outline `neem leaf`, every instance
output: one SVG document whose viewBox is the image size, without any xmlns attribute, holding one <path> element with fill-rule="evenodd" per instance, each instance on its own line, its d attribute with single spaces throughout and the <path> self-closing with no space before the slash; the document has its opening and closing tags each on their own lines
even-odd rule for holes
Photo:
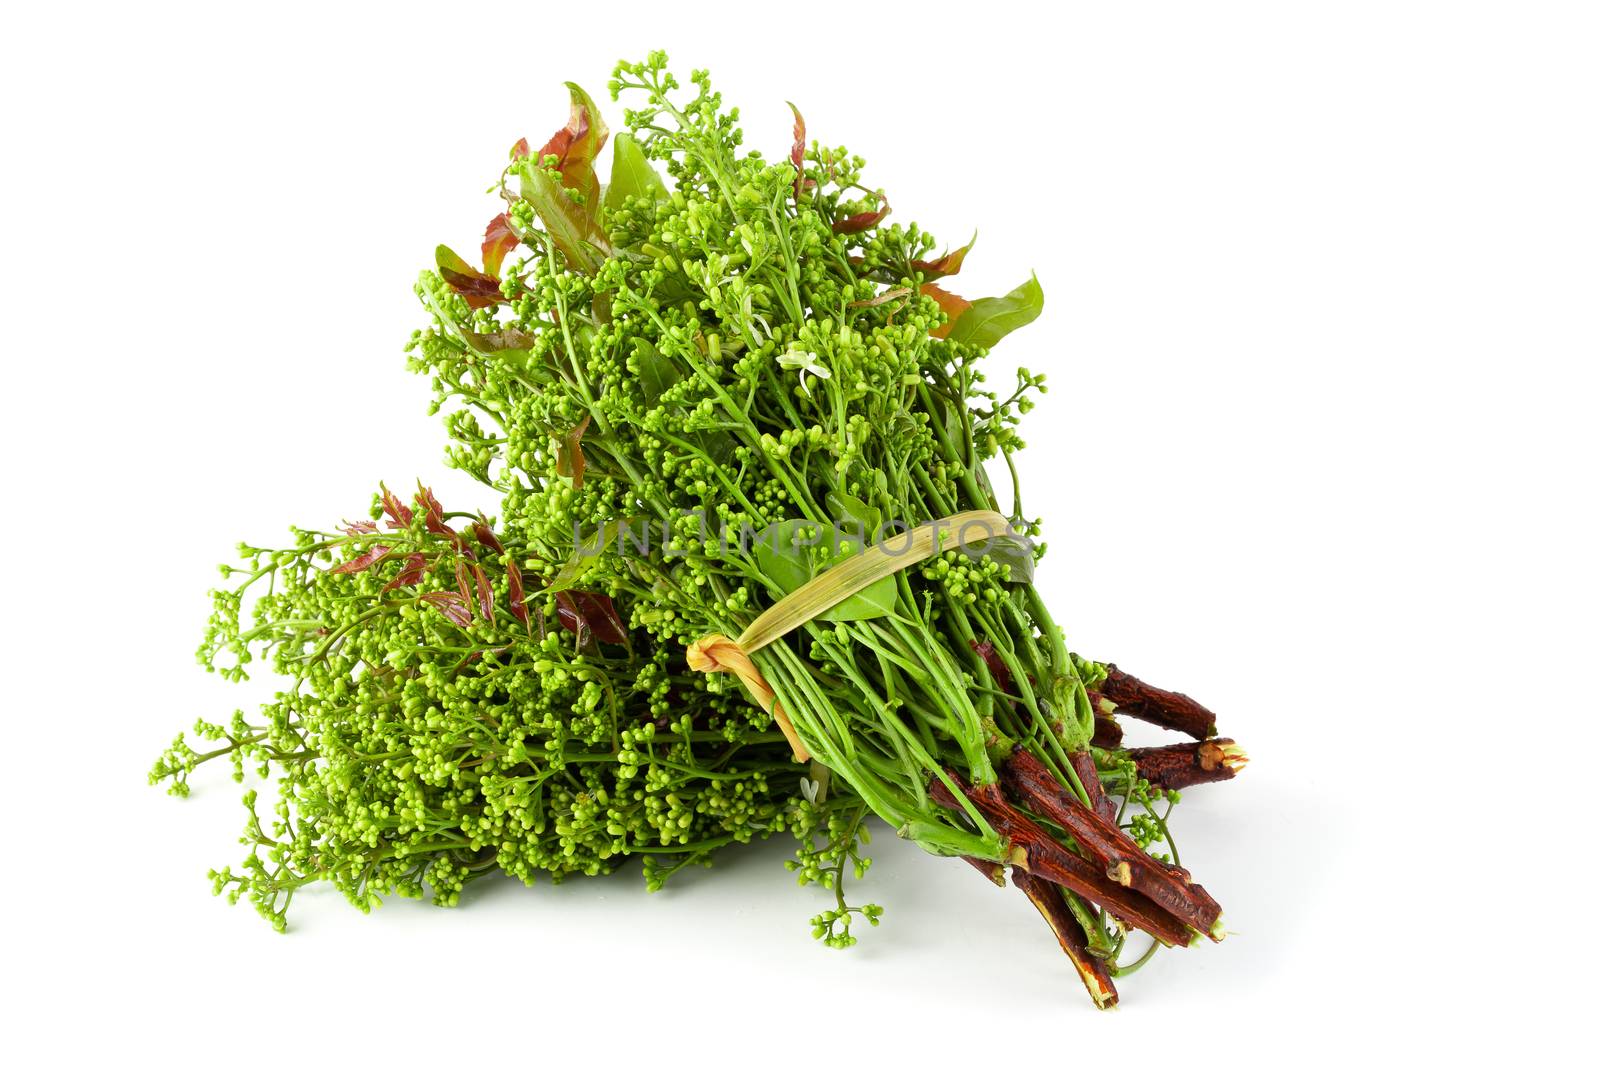
<svg viewBox="0 0 1600 1067">
<path fill-rule="evenodd" d="M 821 614 L 818 619 L 825 622 L 840 622 L 875 619 L 891 614 L 895 608 L 898 596 L 898 589 L 894 575 L 889 575 L 877 581 Z M 842 555 L 849 555 L 857 551 L 846 542 Z"/>
<path fill-rule="evenodd" d="M 473 524 L 471 528 L 475 537 L 482 546 L 491 550 L 497 557 L 503 555 L 505 550 L 502 544 L 494 533 L 487 520 L 480 511 L 479 521 Z"/>
<path fill-rule="evenodd" d="M 654 406 L 668 389 L 682 380 L 683 372 L 665 356 L 647 339 L 636 337 L 634 341 L 634 363 L 637 369 L 641 389 L 648 403 Z"/>
<path fill-rule="evenodd" d="M 458 542 L 458 535 L 445 523 L 443 508 L 430 489 L 419 482 L 415 502 L 418 508 L 424 512 L 426 529 L 430 532 Z"/>
<path fill-rule="evenodd" d="M 857 528 L 864 538 L 871 538 L 876 536 L 881 526 L 881 510 L 865 503 L 855 496 L 837 491 L 829 491 L 826 495 L 826 500 L 831 512 L 843 522 Z"/>
<path fill-rule="evenodd" d="M 758 568 L 780 588 L 784 595 L 794 592 L 826 568 L 815 567 L 811 551 L 814 546 L 825 545 L 831 550 L 835 561 L 856 551 L 856 542 L 848 535 L 842 536 L 837 528 L 794 518 L 773 524 L 762 531 L 753 544 L 753 552 Z M 839 622 L 878 618 L 891 613 L 894 609 L 898 593 L 894 575 L 889 575 L 818 616 L 818 621 Z"/>
<path fill-rule="evenodd" d="M 621 208 L 629 197 L 640 197 L 654 200 L 665 199 L 669 194 L 660 176 L 650 163 L 636 139 L 629 133 L 619 133 L 614 140 L 611 179 L 604 196 L 604 206 L 608 212 Z"/>
<path fill-rule="evenodd" d="M 331 573 L 338 574 L 358 573 L 365 570 L 381 560 L 391 552 L 391 546 L 379 544 L 368 551 L 332 569 Z"/>
<path fill-rule="evenodd" d="M 551 240 L 573 269 L 590 274 L 598 267 L 600 258 L 609 251 L 609 246 L 588 209 L 574 201 L 557 179 L 536 162 L 529 160 L 521 164 L 521 197 L 528 201 L 540 218 Z"/>
<path fill-rule="evenodd" d="M 613 519 L 600 525 L 592 537 L 588 538 L 583 545 L 577 546 L 572 557 L 565 562 L 550 581 L 548 592 L 559 592 L 573 587 L 591 567 L 597 563 L 608 545 L 615 543 L 629 520 L 624 519 Z"/>
<path fill-rule="evenodd" d="M 892 211 L 887 197 L 880 193 L 873 193 L 873 197 L 881 203 L 881 208 L 873 212 L 856 213 L 834 221 L 831 226 L 834 233 L 843 234 L 860 233 L 875 226 Z"/>
<path fill-rule="evenodd" d="M 784 594 L 792 593 L 811 578 L 810 548 L 821 540 L 822 533 L 817 524 L 800 519 L 790 519 L 771 525 L 760 531 L 753 545 L 754 559 L 759 570 L 776 584 Z M 800 537 L 801 531 L 809 531 L 809 537 Z"/>
<path fill-rule="evenodd" d="M 502 264 L 505 256 L 518 245 L 519 239 L 510 227 L 508 214 L 502 212 L 491 220 L 486 229 L 481 249 L 485 273 L 499 279 Z"/>
<path fill-rule="evenodd" d="M 382 509 L 388 517 L 389 526 L 394 529 L 402 529 L 409 526 L 413 517 L 413 511 L 380 482 Z"/>
<path fill-rule="evenodd" d="M 483 333 L 464 328 L 460 330 L 461 337 L 473 350 L 486 354 L 497 354 L 507 352 L 527 351 L 532 348 L 534 341 L 534 334 L 518 329 L 510 327 L 489 333 Z"/>
<path fill-rule="evenodd" d="M 508 599 L 507 608 L 509 612 L 526 626 L 529 626 L 529 614 L 526 606 L 524 587 L 519 568 L 514 562 L 509 562 L 507 569 Z"/>
<path fill-rule="evenodd" d="M 566 82 L 570 98 L 570 115 L 567 125 L 557 131 L 540 151 L 538 162 L 555 155 L 563 186 L 582 192 L 591 214 L 598 209 L 600 188 L 594 165 L 609 132 L 592 100 L 582 88 L 571 82 Z"/>
<path fill-rule="evenodd" d="M 977 236 L 975 232 L 972 239 L 964 246 L 946 253 L 932 260 L 915 260 L 910 264 L 913 269 L 922 273 L 924 277 L 929 279 L 954 275 L 959 272 L 966 256 L 975 244 Z"/>
<path fill-rule="evenodd" d="M 990 349 L 1006 335 L 1036 319 L 1042 310 L 1044 300 L 1042 290 L 1035 275 L 1005 296 L 978 299 L 956 320 L 947 335 L 949 339 Z"/>
<path fill-rule="evenodd" d="M 944 324 L 930 332 L 933 337 L 940 338 L 947 337 L 960 317 L 972 306 L 971 302 L 930 282 L 923 284 L 920 288 L 921 293 L 934 299 L 948 319 Z"/>
<path fill-rule="evenodd" d="M 471 570 L 476 582 L 477 602 L 483 619 L 487 621 L 492 620 L 494 602 L 492 587 L 482 567 L 477 564 L 472 564 Z"/>
<path fill-rule="evenodd" d="M 603 594 L 574 590 L 567 590 L 555 594 L 559 622 L 564 628 L 577 635 L 580 647 L 587 643 L 589 636 L 600 643 L 628 644 L 627 632 L 610 597 Z"/>
<path fill-rule="evenodd" d="M 1019 536 L 990 538 L 964 548 L 965 554 L 974 559 L 992 559 L 996 564 L 1009 566 L 1008 581 L 1014 584 L 1031 584 L 1034 576 L 1034 545 L 1030 538 Z"/>
<path fill-rule="evenodd" d="M 582 487 L 586 463 L 581 444 L 581 439 L 591 420 L 591 416 L 586 414 L 582 420 L 564 436 L 557 439 L 556 467 L 558 475 L 571 478 L 575 489 Z"/>
<path fill-rule="evenodd" d="M 468 626 L 473 618 L 465 600 L 457 592 L 445 591 L 434 591 L 420 594 L 419 599 L 433 606 L 451 622 L 462 627 Z"/>
<path fill-rule="evenodd" d="M 797 204 L 807 182 L 804 176 L 804 157 L 807 141 L 805 120 L 794 103 L 788 102 L 794 117 L 793 140 L 789 159 L 797 171 L 794 183 L 794 194 Z"/>
<path fill-rule="evenodd" d="M 531 149 L 527 138 L 523 137 L 514 143 L 510 152 L 510 156 L 512 160 L 517 160 L 526 158 L 530 155 Z"/>
<path fill-rule="evenodd" d="M 858 308 L 875 307 L 909 295 L 911 291 L 909 288 L 899 287 L 887 290 L 870 299 L 850 302 L 848 306 L 852 308 Z"/>
<path fill-rule="evenodd" d="M 412 553 L 407 556 L 405 563 L 400 572 L 389 582 L 383 587 L 383 592 L 388 592 L 396 588 L 416 586 L 420 583 L 426 571 L 427 563 L 426 557 L 420 553 Z"/>
<path fill-rule="evenodd" d="M 444 244 L 436 247 L 436 263 L 439 273 L 446 283 L 463 296 L 470 308 L 482 308 L 503 302 L 505 298 L 501 292 L 499 281 L 472 267 Z"/>
</svg>

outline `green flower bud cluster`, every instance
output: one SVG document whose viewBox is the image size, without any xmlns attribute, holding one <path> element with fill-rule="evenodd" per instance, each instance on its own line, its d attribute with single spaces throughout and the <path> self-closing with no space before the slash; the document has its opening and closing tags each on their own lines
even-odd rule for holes
<svg viewBox="0 0 1600 1067">
<path fill-rule="evenodd" d="M 526 554 L 514 541 L 491 549 L 464 530 L 430 529 L 420 513 L 401 529 L 350 528 L 344 534 L 299 532 L 292 550 L 242 549 L 249 566 L 229 569 L 238 582 L 219 596 L 200 654 L 206 665 L 240 680 L 252 659 L 266 659 L 290 684 L 254 718 L 238 713 L 228 725 L 201 722 L 162 753 L 149 777 L 183 796 L 197 767 L 226 755 L 237 779 L 271 778 L 278 795 L 270 819 L 259 811 L 257 791 L 246 791 L 248 855 L 240 866 L 212 873 L 214 889 L 233 900 L 247 899 L 280 930 L 295 891 L 310 882 L 329 881 L 363 911 L 392 894 L 454 905 L 467 883 L 495 870 L 527 882 L 608 873 L 636 854 L 647 856 L 646 883 L 658 889 L 671 874 L 723 846 L 786 832 L 809 836 L 812 809 L 796 785 L 805 770 L 787 759 L 787 746 L 760 709 L 683 671 L 674 653 L 635 629 L 626 648 L 600 644 L 579 648 L 544 598 L 529 599 L 527 620 L 517 618 L 508 564 Z M 457 584 L 457 564 L 482 569 L 492 603 L 486 616 L 474 579 L 464 598 Z M 470 618 L 451 613 L 459 604 L 469 604 Z"/>
</svg>

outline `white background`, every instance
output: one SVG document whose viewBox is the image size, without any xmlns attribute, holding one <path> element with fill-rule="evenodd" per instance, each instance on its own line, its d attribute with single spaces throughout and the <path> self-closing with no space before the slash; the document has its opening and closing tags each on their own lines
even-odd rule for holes
<svg viewBox="0 0 1600 1067">
<path fill-rule="evenodd" d="M 751 1061 L 941 1062 L 968 1054 L 1033 1062 L 1273 1062 L 1347 1053 L 1538 1052 L 1582 1023 L 1596 888 L 1587 789 L 1594 762 L 1596 357 L 1600 354 L 1600 29 L 1591 4 L 984 4 L 506 5 L 26 5 L 6 14 L 4 35 L 5 611 L 3 1037 L 11 1062 L 43 1062 L 97 1050 L 171 1062 L 314 1062 L 392 1054 L 482 1062 Z M 358 513 L 377 481 L 431 480 L 448 503 L 479 499 L 442 467 L 425 382 L 404 372 L 400 347 L 422 319 L 409 287 L 439 241 L 473 249 L 494 203 L 483 193 L 517 136 L 541 140 L 564 120 L 563 78 L 602 92 L 613 62 L 658 46 L 713 73 L 769 155 L 786 147 L 792 98 L 821 139 L 862 152 L 897 210 L 956 243 L 981 230 L 958 289 L 971 296 L 1004 292 L 1036 268 L 1048 296 L 1047 314 L 996 354 L 1047 371 L 1055 387 L 1027 429 L 1026 490 L 1054 545 L 1038 579 L 1075 647 L 1203 699 L 1255 760 L 1240 781 L 1189 793 L 1176 824 L 1188 863 L 1225 903 L 1233 938 L 1161 958 L 1123 985 L 1123 1009 L 1099 1018 L 1025 901 L 882 834 L 862 897 L 886 905 L 885 924 L 847 954 L 814 946 L 805 923 L 827 897 L 791 887 L 777 842 L 648 896 L 634 874 L 553 889 L 479 883 L 457 911 L 400 901 L 364 918 L 330 893 L 303 894 L 288 937 L 210 897 L 204 871 L 239 858 L 236 791 L 214 774 L 181 804 L 143 782 L 156 751 L 198 715 L 224 716 L 244 695 L 191 666 L 210 586 L 234 543 Z"/>
</svg>

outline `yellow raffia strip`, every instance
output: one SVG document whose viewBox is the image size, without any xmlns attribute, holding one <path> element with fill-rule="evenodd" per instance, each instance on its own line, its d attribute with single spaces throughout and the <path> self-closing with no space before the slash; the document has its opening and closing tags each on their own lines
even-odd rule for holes
<svg viewBox="0 0 1600 1067">
<path fill-rule="evenodd" d="M 773 716 L 799 763 L 811 758 L 788 716 L 750 656 L 883 578 L 935 555 L 953 542 L 957 546 L 1014 533 L 1007 519 L 992 510 L 973 510 L 924 524 L 887 539 L 831 567 L 781 599 L 760 616 L 735 640 L 721 634 L 708 634 L 690 645 L 685 656 L 691 669 L 708 673 L 736 673 L 753 699 Z"/>
</svg>

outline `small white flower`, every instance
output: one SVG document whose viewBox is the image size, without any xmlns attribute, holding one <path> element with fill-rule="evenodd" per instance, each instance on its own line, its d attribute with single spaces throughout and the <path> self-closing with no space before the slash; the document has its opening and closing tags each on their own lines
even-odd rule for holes
<svg viewBox="0 0 1600 1067">
<path fill-rule="evenodd" d="M 754 312 L 753 307 L 752 297 L 749 291 L 745 290 L 741 296 L 740 310 L 752 343 L 752 348 L 759 348 L 763 341 L 763 335 L 756 332 L 756 325 L 760 326 L 766 338 L 771 338 L 772 330 L 765 317 Z"/>
<path fill-rule="evenodd" d="M 813 375 L 820 379 L 826 380 L 831 378 L 831 372 L 819 363 L 816 354 L 802 349 L 792 348 L 777 358 L 778 363 L 785 368 L 798 369 L 800 373 L 800 383 L 805 394 L 810 396 L 808 375 Z"/>
<path fill-rule="evenodd" d="M 831 779 L 831 775 L 828 769 L 813 761 L 808 776 L 800 781 L 800 790 L 806 801 L 814 806 L 820 807 L 826 800 Z"/>
</svg>

